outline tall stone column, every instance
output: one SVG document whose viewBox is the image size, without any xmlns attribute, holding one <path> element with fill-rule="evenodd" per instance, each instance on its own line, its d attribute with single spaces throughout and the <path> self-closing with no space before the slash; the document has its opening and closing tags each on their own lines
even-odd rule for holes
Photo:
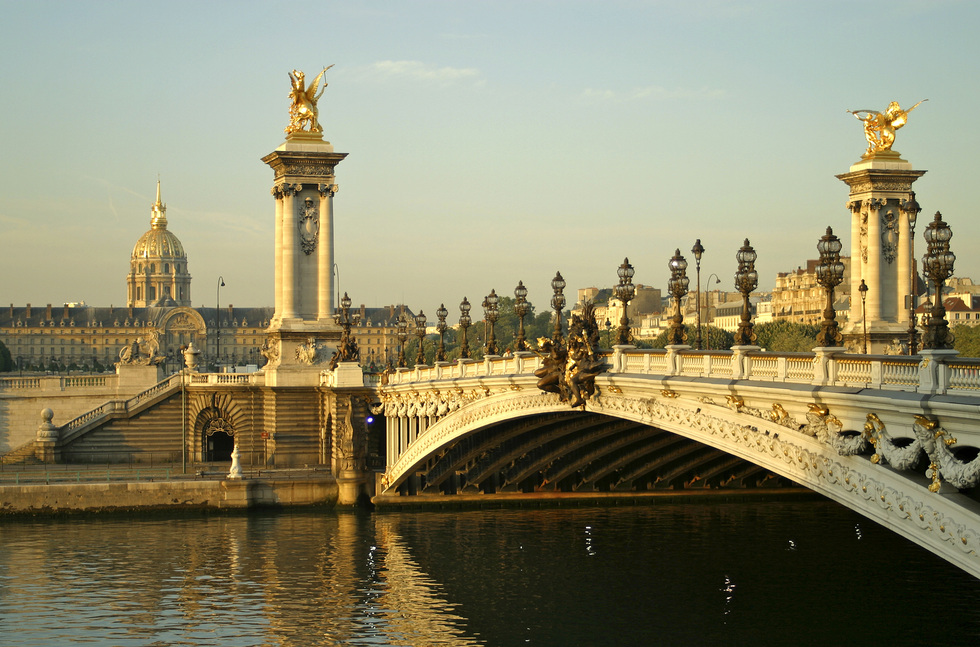
<svg viewBox="0 0 980 647">
<path fill-rule="evenodd" d="M 280 281 L 282 297 L 282 319 L 297 319 L 296 300 L 300 292 L 296 279 L 296 252 L 297 224 L 295 198 L 298 191 L 302 190 L 302 184 L 286 184 L 280 187 L 284 197 L 282 203 L 282 229 L 281 252 L 282 264 Z"/>
<path fill-rule="evenodd" d="M 895 151 L 887 150 L 868 155 L 851 167 L 849 172 L 835 176 L 850 187 L 848 206 L 851 211 L 851 315 L 842 331 L 848 346 L 860 349 L 863 333 L 860 294 L 857 289 L 863 279 L 868 287 L 866 298 L 866 316 L 870 353 L 882 353 L 887 346 L 907 338 L 908 319 L 905 306 L 905 297 L 910 292 L 911 256 L 910 232 L 906 216 L 900 212 L 900 204 L 907 199 L 913 183 L 927 171 L 916 170 Z"/>
<path fill-rule="evenodd" d="M 325 184 L 320 184 L 318 188 L 320 196 L 320 244 L 318 248 L 318 320 L 332 320 L 333 310 L 333 305 L 335 301 L 333 273 L 334 259 L 333 214 L 333 198 L 338 188 L 336 184 L 331 181 Z"/>
<path fill-rule="evenodd" d="M 281 186 L 274 186 L 271 191 L 275 201 L 275 228 L 274 255 L 275 259 L 274 263 L 275 285 L 274 284 L 275 298 L 274 304 L 275 308 L 273 320 L 281 323 L 283 306 L 282 297 L 282 247 L 283 203 L 284 198 Z"/>
<path fill-rule="evenodd" d="M 283 144 L 263 159 L 275 172 L 273 192 L 276 205 L 276 261 L 275 268 L 276 314 L 271 321 L 264 354 L 270 359 L 266 369 L 266 385 L 273 387 L 296 387 L 318 385 L 320 372 L 325 368 L 340 342 L 341 328 L 332 320 L 333 282 L 332 194 L 336 191 L 335 167 L 346 157 L 346 153 L 336 153 L 330 143 L 323 140 L 322 133 L 291 132 Z"/>
</svg>

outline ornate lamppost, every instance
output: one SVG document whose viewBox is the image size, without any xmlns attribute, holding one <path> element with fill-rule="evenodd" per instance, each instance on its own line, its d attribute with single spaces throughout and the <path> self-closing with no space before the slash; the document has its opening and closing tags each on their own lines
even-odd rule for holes
<svg viewBox="0 0 980 647">
<path fill-rule="evenodd" d="M 424 339 L 426 332 L 426 321 L 427 319 L 422 310 L 414 317 L 415 329 L 415 333 L 418 338 L 418 350 L 415 361 L 416 365 L 424 365 L 426 360 L 424 349 Z"/>
<path fill-rule="evenodd" d="M 949 242 L 953 233 L 948 225 L 942 220 L 941 213 L 937 211 L 932 222 L 928 226 L 924 233 L 924 237 L 927 243 L 927 252 L 923 258 L 923 271 L 933 282 L 935 296 L 928 320 L 924 327 L 923 342 L 923 349 L 952 349 L 953 335 L 949 332 L 943 300 L 943 287 L 945 282 L 952 274 L 956 256 L 951 252 Z"/>
<path fill-rule="evenodd" d="M 559 271 L 551 283 L 554 294 L 551 301 L 552 308 L 555 312 L 555 324 L 552 341 L 556 344 L 560 344 L 562 340 L 562 336 L 561 317 L 566 301 L 563 293 L 566 283 Z"/>
<path fill-rule="evenodd" d="M 528 351 L 528 345 L 525 336 L 525 327 L 524 320 L 529 311 L 530 306 L 526 300 L 528 291 L 521 280 L 518 286 L 514 289 L 515 299 L 514 310 L 519 319 L 519 324 L 518 335 L 515 344 L 515 351 Z"/>
<path fill-rule="evenodd" d="M 735 277 L 735 287 L 742 294 L 743 304 L 740 323 L 735 338 L 735 345 L 742 346 L 748 346 L 753 345 L 756 339 L 751 318 L 749 294 L 758 286 L 758 274 L 754 266 L 757 254 L 746 238 L 743 245 L 736 254 L 736 259 L 738 263 L 738 267 Z"/>
<path fill-rule="evenodd" d="M 397 325 L 397 336 L 399 343 L 398 368 L 407 368 L 407 362 L 405 352 L 406 345 L 408 337 L 408 323 L 406 315 L 403 312 L 399 317 Z"/>
<path fill-rule="evenodd" d="M 869 289 L 864 279 L 862 279 L 858 288 L 861 297 L 862 315 L 863 342 L 862 347 L 862 351 L 865 356 L 868 352 L 868 339 L 866 315 L 866 298 L 868 289 Z"/>
<path fill-rule="evenodd" d="M 472 322 L 470 315 L 471 305 L 465 296 L 459 306 L 460 312 L 459 324 L 462 332 L 460 350 L 460 359 L 466 359 L 470 358 L 470 349 L 469 349 L 467 332 Z"/>
<path fill-rule="evenodd" d="M 818 347 L 832 347 L 839 346 L 842 338 L 836 318 L 836 313 L 834 307 L 834 290 L 843 280 L 844 265 L 840 260 L 841 241 L 834 235 L 831 227 L 827 227 L 826 234 L 819 240 L 817 247 L 820 257 L 820 264 L 816 267 L 817 282 L 827 290 L 827 301 L 821 329 L 817 336 Z"/>
<path fill-rule="evenodd" d="M 437 351 L 435 360 L 438 362 L 446 362 L 446 357 L 444 339 L 444 335 L 447 328 L 446 319 L 448 315 L 448 311 L 442 303 L 437 311 L 438 322 L 436 328 L 436 329 L 440 336 L 439 346 Z"/>
<path fill-rule="evenodd" d="M 701 244 L 700 239 L 697 239 L 691 251 L 696 259 L 696 294 L 697 298 L 696 317 L 696 326 L 697 330 L 696 341 L 696 349 L 702 350 L 702 331 L 701 308 L 700 270 L 700 261 L 705 250 Z"/>
<path fill-rule="evenodd" d="M 350 312 L 352 301 L 346 292 L 340 302 L 341 310 L 339 314 L 334 315 L 335 322 L 342 327 L 342 331 L 340 343 L 337 359 L 340 361 L 359 361 L 360 357 L 356 341 L 351 333 L 352 326 L 356 326 L 360 320 L 360 313 L 356 313 L 352 316 Z"/>
<path fill-rule="evenodd" d="M 918 335 L 915 310 L 918 293 L 918 274 L 915 263 L 914 242 L 914 233 L 917 216 L 922 210 L 915 197 L 915 192 L 911 191 L 907 200 L 899 204 L 900 210 L 906 215 L 909 224 L 910 266 L 909 318 L 908 341 L 908 355 L 916 355 L 918 346 Z"/>
<path fill-rule="evenodd" d="M 687 261 L 680 253 L 679 249 L 675 249 L 675 254 L 669 262 L 671 276 L 668 282 L 668 293 L 675 298 L 675 313 L 671 320 L 668 332 L 668 345 L 684 345 L 686 335 L 683 323 L 683 315 L 681 311 L 681 298 L 688 293 L 689 285 L 689 279 L 686 275 Z"/>
<path fill-rule="evenodd" d="M 618 331 L 618 344 L 623 345 L 627 345 L 632 343 L 632 337 L 630 325 L 630 321 L 628 317 L 628 303 L 635 297 L 635 287 L 632 283 L 632 278 L 635 272 L 633 266 L 629 263 L 628 258 L 624 258 L 624 261 L 618 269 L 617 272 L 619 279 L 619 283 L 614 289 L 614 295 L 622 302 L 623 312 Z"/>
<path fill-rule="evenodd" d="M 495 335 L 495 324 L 499 315 L 499 299 L 493 288 L 490 294 L 486 296 L 482 305 L 484 309 L 486 322 L 486 353 L 489 355 L 498 355 L 499 351 Z"/>
<path fill-rule="evenodd" d="M 221 332 L 220 311 L 220 287 L 224 287 L 225 283 L 222 276 L 219 275 L 216 290 L 216 346 L 215 371 L 219 370 L 220 354 L 220 336 Z"/>
</svg>

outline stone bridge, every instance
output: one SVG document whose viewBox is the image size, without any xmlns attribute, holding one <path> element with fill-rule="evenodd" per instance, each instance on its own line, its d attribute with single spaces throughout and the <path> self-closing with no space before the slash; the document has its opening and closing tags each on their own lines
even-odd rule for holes
<svg viewBox="0 0 980 647">
<path fill-rule="evenodd" d="M 534 373 L 542 360 L 532 353 L 397 370 L 380 389 L 381 410 L 387 418 L 387 466 L 378 503 L 405 495 L 526 492 L 641 491 L 688 488 L 761 487 L 789 479 L 873 519 L 980 578 L 980 504 L 977 499 L 980 470 L 980 361 L 960 359 L 948 351 L 924 351 L 917 357 L 852 355 L 836 349 L 818 349 L 813 353 L 778 354 L 745 347 L 731 351 L 694 351 L 684 347 L 648 351 L 620 345 L 607 358 L 611 368 L 596 379 L 597 394 L 574 410 L 556 394 L 539 391 Z"/>
</svg>

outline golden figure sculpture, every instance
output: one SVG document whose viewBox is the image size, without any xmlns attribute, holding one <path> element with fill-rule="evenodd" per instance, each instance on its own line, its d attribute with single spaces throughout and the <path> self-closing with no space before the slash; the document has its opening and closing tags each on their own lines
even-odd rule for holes
<svg viewBox="0 0 980 647">
<path fill-rule="evenodd" d="M 917 103 L 907 110 L 902 110 L 897 102 L 890 102 L 884 113 L 871 110 L 847 110 L 864 123 L 865 136 L 869 144 L 865 157 L 873 156 L 876 152 L 890 150 L 895 140 L 895 132 L 907 123 L 909 113 L 926 100 L 922 100 Z"/>
<path fill-rule="evenodd" d="M 324 68 L 316 77 L 308 87 L 305 86 L 305 76 L 303 72 L 294 69 L 289 75 L 292 87 L 289 96 L 291 102 L 289 110 L 290 122 L 284 131 L 288 134 L 306 131 L 313 133 L 322 133 L 322 128 L 318 120 L 318 112 L 317 103 L 327 85 L 325 80 L 318 93 L 317 88 L 325 72 L 334 65 L 330 65 Z"/>
</svg>

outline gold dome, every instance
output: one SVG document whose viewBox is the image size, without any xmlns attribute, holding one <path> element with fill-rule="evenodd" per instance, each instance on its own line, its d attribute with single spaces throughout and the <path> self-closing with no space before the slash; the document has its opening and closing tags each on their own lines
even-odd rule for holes
<svg viewBox="0 0 980 647">
<path fill-rule="evenodd" d="M 142 235 L 135 246 L 132 255 L 133 260 L 143 259 L 186 260 L 186 254 L 179 239 L 171 232 L 164 228 L 153 228 Z"/>
</svg>

